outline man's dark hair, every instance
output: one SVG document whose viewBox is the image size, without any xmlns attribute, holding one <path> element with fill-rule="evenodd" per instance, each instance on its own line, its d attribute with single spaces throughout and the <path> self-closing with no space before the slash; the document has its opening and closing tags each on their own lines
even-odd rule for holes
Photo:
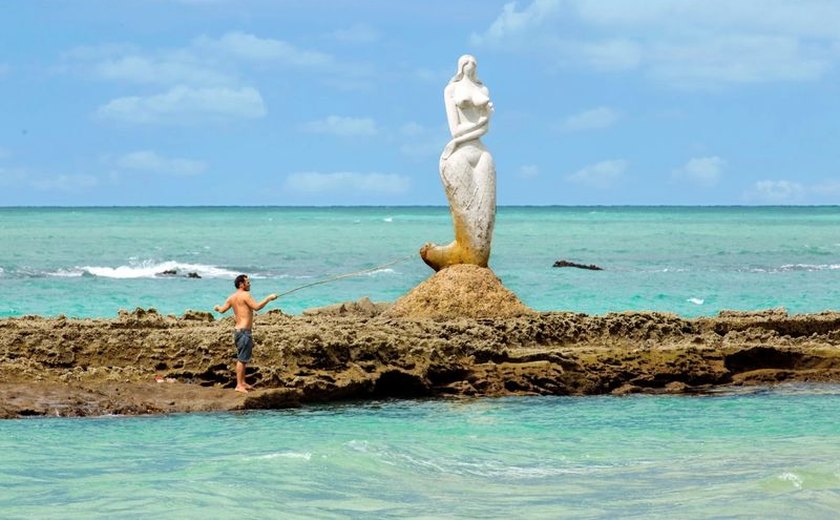
<svg viewBox="0 0 840 520">
<path fill-rule="evenodd" d="M 235 286 L 238 290 L 242 284 L 244 284 L 245 280 L 247 279 L 247 275 L 243 274 L 240 274 L 235 278 L 234 283 Z"/>
</svg>

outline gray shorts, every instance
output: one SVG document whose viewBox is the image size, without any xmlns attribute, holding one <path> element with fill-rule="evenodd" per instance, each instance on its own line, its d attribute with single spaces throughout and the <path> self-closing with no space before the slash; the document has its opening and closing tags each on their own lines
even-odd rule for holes
<svg viewBox="0 0 840 520">
<path fill-rule="evenodd" d="M 233 334 L 237 353 L 236 354 L 236 359 L 243 363 L 247 363 L 251 361 L 252 351 L 254 345 L 251 330 L 247 329 L 235 329 Z"/>
</svg>

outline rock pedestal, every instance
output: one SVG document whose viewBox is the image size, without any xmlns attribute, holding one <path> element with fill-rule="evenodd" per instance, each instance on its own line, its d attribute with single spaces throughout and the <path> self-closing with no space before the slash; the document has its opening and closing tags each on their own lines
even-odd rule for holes
<svg viewBox="0 0 840 520">
<path fill-rule="evenodd" d="M 538 314 L 523 304 L 515 294 L 503 286 L 491 269 L 469 264 L 460 264 L 448 267 L 439 271 L 398 300 L 382 316 L 390 317 L 423 319 L 428 318 L 441 320 L 463 318 L 505 318 Z"/>
</svg>

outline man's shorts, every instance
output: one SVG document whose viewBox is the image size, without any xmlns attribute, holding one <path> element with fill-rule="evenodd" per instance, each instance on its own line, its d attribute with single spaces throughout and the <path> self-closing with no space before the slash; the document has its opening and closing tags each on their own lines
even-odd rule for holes
<svg viewBox="0 0 840 520">
<path fill-rule="evenodd" d="M 234 341 L 236 346 L 237 354 L 236 356 L 237 360 L 243 363 L 247 363 L 251 361 L 253 345 L 254 345 L 251 330 L 245 329 L 234 329 Z"/>
</svg>

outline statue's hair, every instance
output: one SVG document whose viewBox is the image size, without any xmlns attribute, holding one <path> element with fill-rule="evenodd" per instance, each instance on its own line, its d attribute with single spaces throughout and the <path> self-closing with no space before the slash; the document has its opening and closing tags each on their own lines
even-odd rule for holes
<svg viewBox="0 0 840 520">
<path fill-rule="evenodd" d="M 457 74 L 449 81 L 452 83 L 461 80 L 464 76 L 464 68 L 468 62 L 472 61 L 473 63 L 477 63 L 475 57 L 469 54 L 465 54 L 460 57 L 458 61 Z M 475 82 L 480 85 L 483 84 L 476 75 Z"/>
</svg>

